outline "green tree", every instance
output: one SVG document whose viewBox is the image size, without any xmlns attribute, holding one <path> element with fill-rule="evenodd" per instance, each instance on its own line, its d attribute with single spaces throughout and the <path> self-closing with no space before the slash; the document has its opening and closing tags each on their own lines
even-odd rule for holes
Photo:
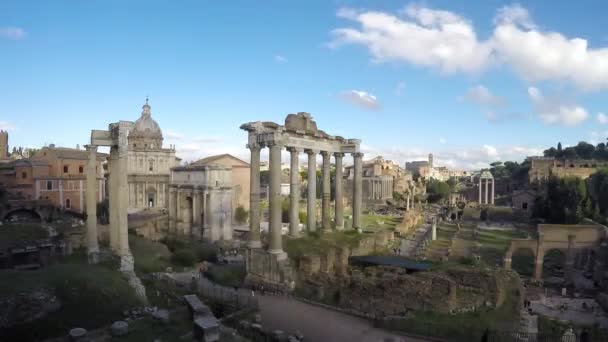
<svg viewBox="0 0 608 342">
<path fill-rule="evenodd" d="M 451 192 L 450 185 L 447 183 L 442 181 L 431 179 L 427 184 L 427 194 L 429 202 L 434 203 L 444 199 L 448 197 Z"/>
<path fill-rule="evenodd" d="M 240 224 L 244 224 L 247 220 L 248 216 L 248 212 L 242 205 L 238 205 L 235 211 L 235 218 L 236 222 Z"/>
</svg>

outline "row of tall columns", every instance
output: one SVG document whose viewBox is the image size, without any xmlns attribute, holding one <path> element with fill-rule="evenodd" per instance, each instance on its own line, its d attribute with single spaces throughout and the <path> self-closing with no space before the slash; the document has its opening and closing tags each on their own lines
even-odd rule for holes
<svg viewBox="0 0 608 342">
<path fill-rule="evenodd" d="M 490 204 L 494 205 L 495 191 L 495 183 L 494 179 L 488 179 L 487 177 L 485 180 L 485 198 L 484 196 L 485 201 L 483 203 L 482 200 L 482 190 L 483 186 L 482 179 L 481 177 L 479 180 L 479 198 L 478 203 L 481 204 Z M 491 186 L 492 184 L 491 193 L 491 198 L 490 200 L 488 196 L 489 194 L 489 188 L 490 180 L 491 180 Z"/>
<path fill-rule="evenodd" d="M 88 258 L 90 263 L 97 263 L 99 250 L 97 226 L 97 219 L 96 182 L 97 178 L 96 171 L 96 155 L 97 147 L 93 145 L 87 145 L 86 148 L 89 154 L 88 157 L 89 157 L 86 171 L 86 207 L 87 219 L 86 223 L 87 229 L 87 250 Z M 99 190 L 101 193 L 101 188 Z"/>
<path fill-rule="evenodd" d="M 281 213 L 281 152 L 282 146 L 273 143 L 270 147 L 269 162 L 270 179 L 269 194 L 269 219 L 270 241 L 269 252 L 275 254 L 283 254 L 281 232 L 282 228 Z M 261 146 L 251 144 L 247 147 L 251 150 L 250 189 L 250 235 L 249 248 L 261 248 L 260 221 L 260 154 Z M 290 222 L 289 231 L 291 236 L 298 237 L 299 225 L 299 200 L 300 196 L 299 185 L 299 155 L 301 149 L 289 147 L 291 172 L 290 177 L 290 207 L 289 212 Z M 307 149 L 308 161 L 307 212 L 307 231 L 316 231 L 316 155 L 318 151 Z M 321 223 L 321 228 L 327 231 L 331 229 L 331 190 L 330 169 L 331 153 L 323 151 L 322 183 L 323 187 Z M 355 166 L 353 198 L 353 228 L 359 229 L 360 225 L 362 185 L 362 153 L 353 153 Z M 335 223 L 336 229 L 343 229 L 344 225 L 343 215 L 344 211 L 343 205 L 342 160 L 344 153 L 333 153 L 336 163 L 335 202 Z"/>
</svg>

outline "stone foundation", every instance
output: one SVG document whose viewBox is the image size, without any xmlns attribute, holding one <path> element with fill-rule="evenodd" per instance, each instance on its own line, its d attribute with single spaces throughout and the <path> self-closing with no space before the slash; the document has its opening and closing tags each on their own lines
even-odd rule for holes
<svg viewBox="0 0 608 342">
<path fill-rule="evenodd" d="M 284 255 L 271 253 L 262 249 L 248 249 L 246 259 L 247 274 L 246 283 L 250 285 L 267 284 L 282 287 L 289 287 L 292 282 L 295 281 L 295 276 L 289 259 L 284 257 Z"/>
</svg>

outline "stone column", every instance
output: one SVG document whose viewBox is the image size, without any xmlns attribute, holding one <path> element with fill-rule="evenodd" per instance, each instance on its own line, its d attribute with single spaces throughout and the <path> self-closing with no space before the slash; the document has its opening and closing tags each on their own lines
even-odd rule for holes
<svg viewBox="0 0 608 342">
<path fill-rule="evenodd" d="M 343 192 L 343 170 L 342 159 L 344 155 L 343 153 L 334 153 L 335 163 L 335 224 L 336 230 L 342 230 L 344 229 Z"/>
<path fill-rule="evenodd" d="M 309 232 L 316 231 L 316 154 L 317 152 L 313 150 L 307 150 L 305 151 L 308 155 L 308 174 L 307 197 L 307 228 Z"/>
<path fill-rule="evenodd" d="M 409 189 L 407 194 L 406 201 L 406 210 L 408 210 L 409 212 L 410 208 L 410 196 Z"/>
<path fill-rule="evenodd" d="M 495 181 L 493 178 L 492 181 L 491 186 L 492 184 L 491 193 L 491 204 L 494 205 L 495 197 Z"/>
<path fill-rule="evenodd" d="M 281 255 L 284 254 L 282 247 L 282 240 L 281 199 L 281 148 L 283 147 L 275 142 L 270 145 L 269 161 L 270 177 L 269 199 L 270 219 L 269 227 L 270 233 L 270 238 L 269 253 Z"/>
<path fill-rule="evenodd" d="M 485 204 L 488 204 L 489 203 L 488 198 L 489 179 L 486 179 L 485 182 Z"/>
<path fill-rule="evenodd" d="M 362 195 L 362 161 L 363 153 L 353 153 L 354 163 L 354 174 L 353 205 L 353 228 L 359 230 L 361 229 L 361 217 Z"/>
<path fill-rule="evenodd" d="M 202 236 L 201 231 L 202 231 L 201 224 L 201 192 L 197 189 L 193 189 L 192 196 L 193 206 L 192 211 L 193 209 L 192 235 L 199 240 Z"/>
<path fill-rule="evenodd" d="M 568 247 L 566 255 L 565 266 L 565 280 L 566 284 L 572 284 L 574 280 L 574 273 L 575 251 L 575 235 L 568 235 Z"/>
<path fill-rule="evenodd" d="M 127 214 L 128 202 L 128 193 L 126 190 L 128 186 L 127 170 L 127 155 L 122 146 L 118 152 L 117 170 L 118 170 L 116 185 L 117 189 L 119 202 L 117 207 L 118 211 L 119 247 L 119 256 L 129 256 L 131 255 L 128 242 L 128 218 Z"/>
<path fill-rule="evenodd" d="M 290 209 L 289 207 L 290 213 L 289 217 L 290 225 L 289 234 L 293 237 L 299 237 L 299 210 L 300 188 L 299 165 L 299 154 L 301 150 L 294 147 L 288 148 L 290 155 Z"/>
<path fill-rule="evenodd" d="M 260 163 L 260 152 L 261 146 L 254 144 L 249 144 L 248 147 L 251 153 L 250 168 L 250 201 L 249 224 L 249 230 L 250 228 L 248 246 L 251 248 L 260 248 L 262 247 L 260 235 Z"/>
<path fill-rule="evenodd" d="M 116 253 L 118 250 L 118 238 L 117 234 L 118 230 L 118 219 L 116 207 L 117 203 L 118 188 L 116 184 L 118 174 L 117 167 L 117 160 L 112 153 L 108 158 L 108 169 L 109 173 L 108 188 L 108 202 L 109 224 L 108 232 L 110 249 Z"/>
<path fill-rule="evenodd" d="M 432 235 L 431 237 L 432 241 L 435 241 L 437 237 L 437 231 L 436 233 L 437 225 L 437 218 L 435 217 L 433 217 L 432 228 Z"/>
<path fill-rule="evenodd" d="M 183 234 L 183 229 L 182 224 L 179 224 L 183 221 L 182 219 L 183 209 L 182 211 L 181 204 L 182 190 L 179 186 L 176 190 L 176 212 L 175 219 L 176 231 L 179 235 Z"/>
<path fill-rule="evenodd" d="M 330 231 L 331 227 L 331 217 L 330 213 L 331 199 L 330 195 L 331 195 L 330 165 L 331 153 L 322 150 L 321 154 L 323 158 L 322 171 L 322 185 L 323 189 L 322 198 L 322 229 L 326 232 Z"/>
<path fill-rule="evenodd" d="M 479 185 L 479 198 L 478 202 L 481 206 L 482 202 L 482 179 L 480 174 Z"/>
<path fill-rule="evenodd" d="M 169 192 L 169 202 L 168 200 L 169 208 L 169 230 L 171 233 L 175 233 L 176 225 L 176 197 L 177 191 L 176 193 L 176 188 L 172 187 L 170 187 Z"/>
<path fill-rule="evenodd" d="M 96 154 L 97 146 L 91 145 L 85 145 L 86 148 L 89 153 L 89 158 L 87 166 L 86 183 L 86 204 L 87 222 L 86 220 L 87 228 L 87 250 L 89 263 L 97 263 L 99 250 L 98 242 L 97 223 L 97 211 L 96 190 L 97 186 L 96 163 Z"/>
</svg>

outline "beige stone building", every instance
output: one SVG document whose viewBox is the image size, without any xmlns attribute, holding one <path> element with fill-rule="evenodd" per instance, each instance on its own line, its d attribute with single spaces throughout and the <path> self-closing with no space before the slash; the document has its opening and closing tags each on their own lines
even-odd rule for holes
<svg viewBox="0 0 608 342">
<path fill-rule="evenodd" d="M 241 206 L 249 211 L 250 178 L 250 165 L 246 162 L 229 154 L 222 154 L 220 155 L 210 156 L 189 164 L 193 166 L 201 166 L 218 165 L 232 168 L 231 169 L 232 205 L 234 209 Z"/>
<path fill-rule="evenodd" d="M 7 131 L 0 130 L 0 161 L 7 160 L 9 157 L 8 135 Z"/>
<path fill-rule="evenodd" d="M 413 183 L 413 178 L 411 172 L 403 169 L 396 163 L 379 156 L 371 160 L 363 162 L 363 175 L 362 179 L 363 191 L 362 197 L 366 206 L 376 203 L 382 203 L 387 200 L 393 198 L 393 192 L 406 192 Z M 348 183 L 352 182 L 353 176 L 353 165 L 345 167 L 345 173 Z"/>
<path fill-rule="evenodd" d="M 78 213 L 86 213 L 85 199 L 87 190 L 86 177 L 86 169 L 88 158 L 87 150 L 58 147 L 51 145 L 43 148 L 32 157 L 1 163 L 0 168 L 0 184 L 6 187 L 11 196 L 17 199 L 24 199 L 28 200 L 45 199 L 50 201 L 53 206 Z M 103 172 L 103 165 L 106 155 L 98 154 L 96 162 L 96 193 L 95 197 L 99 203 L 105 196 L 105 180 Z"/>
<path fill-rule="evenodd" d="M 565 159 L 558 159 L 551 157 L 529 157 L 530 164 L 529 177 L 529 182 L 537 182 L 548 179 L 551 176 L 555 176 L 559 178 L 570 176 L 579 177 L 584 179 L 596 172 L 598 168 L 608 166 L 608 162 L 604 161 L 576 159 L 571 160 Z"/>
<path fill-rule="evenodd" d="M 163 137 L 162 132 L 158 124 L 151 116 L 151 109 L 146 98 L 140 118 L 134 122 L 129 130 L 128 139 L 128 176 L 129 212 L 135 212 L 149 208 L 167 208 L 171 168 L 179 165 L 180 159 L 175 157 L 175 147 L 163 148 Z"/>
</svg>

